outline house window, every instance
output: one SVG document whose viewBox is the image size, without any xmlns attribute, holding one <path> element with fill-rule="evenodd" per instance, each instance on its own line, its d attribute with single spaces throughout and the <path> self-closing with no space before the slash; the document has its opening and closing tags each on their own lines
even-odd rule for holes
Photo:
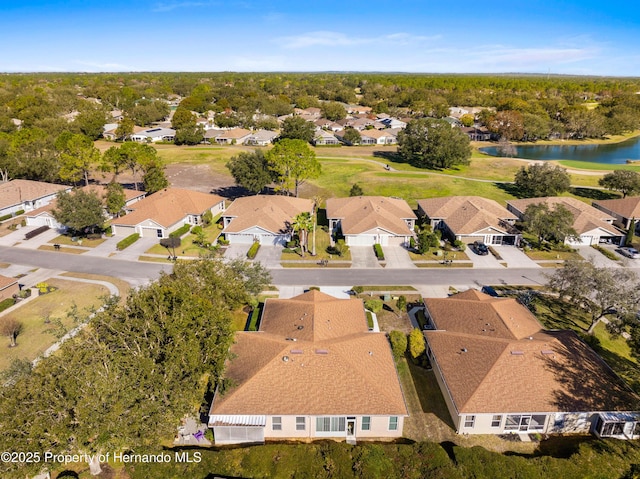
<svg viewBox="0 0 640 479">
<path fill-rule="evenodd" d="M 304 417 L 296 417 L 296 430 L 300 431 L 304 431 L 306 428 L 306 418 Z"/>
<path fill-rule="evenodd" d="M 161 229 L 157 229 L 157 237 L 159 238 L 163 238 L 163 230 Z"/>
<path fill-rule="evenodd" d="M 390 416 L 389 421 L 389 431 L 396 431 L 398 428 L 398 417 L 396 416 Z"/>
<path fill-rule="evenodd" d="M 469 416 L 465 416 L 464 427 L 467 428 L 473 428 L 475 423 L 475 415 L 467 415 Z"/>
<path fill-rule="evenodd" d="M 546 415 L 507 415 L 504 430 L 511 430 L 528 431 L 543 430 L 546 418 Z"/>
<path fill-rule="evenodd" d="M 273 417 L 272 420 L 272 430 L 274 431 L 278 431 L 282 430 L 282 418 L 280 417 Z"/>
<path fill-rule="evenodd" d="M 316 432 L 344 432 L 346 429 L 346 422 L 344 417 L 318 417 L 316 420 Z"/>
<path fill-rule="evenodd" d="M 361 430 L 365 431 L 369 431 L 370 430 L 371 422 L 371 417 L 369 416 L 364 416 L 362 417 Z"/>
<path fill-rule="evenodd" d="M 500 415 L 493 415 L 492 419 L 491 426 L 495 428 L 500 427 L 502 419 L 502 416 Z"/>
</svg>

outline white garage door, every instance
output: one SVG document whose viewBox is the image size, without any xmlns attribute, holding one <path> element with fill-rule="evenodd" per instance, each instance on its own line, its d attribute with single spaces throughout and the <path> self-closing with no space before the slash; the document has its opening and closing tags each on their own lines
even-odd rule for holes
<svg viewBox="0 0 640 479">
<path fill-rule="evenodd" d="M 357 235 L 352 236 L 346 236 L 346 244 L 350 246 L 372 246 L 375 242 L 375 236 L 369 235 Z"/>
<path fill-rule="evenodd" d="M 389 237 L 388 241 L 388 245 L 393 246 L 402 246 L 405 242 L 405 237 L 392 236 L 394 237 Z"/>
<path fill-rule="evenodd" d="M 254 237 L 256 237 L 252 234 L 228 234 L 227 237 L 231 244 L 252 244 L 254 241 Z"/>
</svg>

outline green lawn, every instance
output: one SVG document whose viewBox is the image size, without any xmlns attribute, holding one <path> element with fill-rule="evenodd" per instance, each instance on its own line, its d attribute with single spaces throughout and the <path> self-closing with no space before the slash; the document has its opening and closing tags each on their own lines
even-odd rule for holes
<svg viewBox="0 0 640 479">
<path fill-rule="evenodd" d="M 316 227 L 316 256 L 311 256 L 313 241 L 313 234 L 309 233 L 308 252 L 303 259 L 300 254 L 295 253 L 283 252 L 281 255 L 281 261 L 310 260 L 319 261 L 323 259 L 341 261 L 351 261 L 351 254 L 349 250 L 341 257 L 327 253 L 327 248 L 330 244 L 330 233 L 323 231 L 321 227 Z"/>
<path fill-rule="evenodd" d="M 445 251 L 441 249 L 434 250 L 430 249 L 427 253 L 423 254 L 419 254 L 411 251 L 407 251 L 412 261 L 442 261 L 446 258 L 444 255 Z M 457 260 L 462 260 L 469 261 L 469 257 L 465 252 L 459 251 L 448 251 L 447 254 L 446 259 Z M 440 255 L 437 254 L 440 252 Z"/>
<path fill-rule="evenodd" d="M 591 162 L 574 160 L 557 160 L 557 163 L 566 168 L 590 170 L 606 172 L 616 169 L 636 171 L 640 172 L 640 164 L 608 164 Z"/>
<path fill-rule="evenodd" d="M 193 242 L 198 238 L 193 233 L 186 233 L 181 239 L 181 246 L 176 249 L 176 255 L 181 256 L 198 257 L 210 253 L 211 251 L 196 244 Z M 218 224 L 214 221 L 210 226 L 203 228 L 203 232 L 205 233 L 206 241 L 213 244 L 220 234 L 222 230 L 218 228 Z M 156 254 L 167 255 L 174 252 L 169 250 L 160 244 L 156 244 L 146 251 L 147 254 Z"/>
<path fill-rule="evenodd" d="M 0 346 L 4 352 L 0 355 L 0 370 L 6 369 L 14 359 L 25 359 L 32 360 L 41 354 L 58 339 L 46 330 L 53 328 L 53 323 L 45 324 L 44 317 L 59 318 L 67 329 L 73 327 L 73 320 L 65 316 L 75 302 L 80 313 L 89 307 L 97 307 L 102 304 L 101 297 L 109 293 L 104 286 L 57 279 L 51 279 L 46 281 L 50 285 L 59 289 L 49 293 L 35 298 L 7 315 L 18 320 L 23 324 L 23 328 L 17 339 L 17 346 L 13 348 L 8 348 L 8 339 L 3 337 Z"/>
<path fill-rule="evenodd" d="M 66 235 L 61 235 L 49 241 L 50 244 L 57 244 L 73 246 L 79 246 L 88 248 L 92 248 L 97 246 L 103 243 L 107 239 L 105 238 L 93 239 L 83 238 L 73 241 L 71 236 Z"/>
</svg>

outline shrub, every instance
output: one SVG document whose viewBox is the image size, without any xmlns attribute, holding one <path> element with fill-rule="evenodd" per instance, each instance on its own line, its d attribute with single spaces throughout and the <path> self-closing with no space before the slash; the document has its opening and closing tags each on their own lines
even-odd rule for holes
<svg viewBox="0 0 640 479">
<path fill-rule="evenodd" d="M 355 293 L 360 294 L 364 292 L 364 287 L 362 286 L 354 286 L 352 289 Z"/>
<path fill-rule="evenodd" d="M 488 246 L 488 249 L 493 256 L 498 260 L 502 260 L 502 258 L 500 254 L 491 246 Z"/>
<path fill-rule="evenodd" d="M 21 215 L 25 213 L 25 210 L 21 209 L 23 210 L 19 210 L 15 212 L 15 216 Z"/>
<path fill-rule="evenodd" d="M 203 229 L 202 226 L 198 225 L 196 226 L 195 226 L 191 229 L 191 233 L 195 235 L 201 234 L 203 233 Z"/>
<path fill-rule="evenodd" d="M 225 246 L 229 244 L 229 240 L 226 239 L 221 237 L 218 237 L 217 241 L 219 245 Z"/>
<path fill-rule="evenodd" d="M 258 322 L 262 308 L 262 304 L 257 305 L 259 306 L 254 307 L 251 313 L 250 317 L 249 322 L 246 329 L 248 331 L 257 331 L 258 329 Z"/>
<path fill-rule="evenodd" d="M 384 254 L 382 248 L 380 244 L 377 243 L 373 245 L 375 254 L 378 260 L 383 260 L 385 259 Z"/>
<path fill-rule="evenodd" d="M 209 226 L 212 223 L 213 217 L 212 211 L 208 210 L 203 214 L 202 219 L 202 220 L 205 226 Z"/>
<path fill-rule="evenodd" d="M 598 245 L 591 245 L 592 247 L 601 253 L 609 259 L 615 261 L 619 259 L 614 253 Z"/>
<path fill-rule="evenodd" d="M 6 298 L 6 299 L 0 302 L 0 312 L 5 310 L 14 305 L 15 304 L 15 300 L 12 298 Z"/>
<path fill-rule="evenodd" d="M 426 349 L 424 336 L 421 330 L 416 328 L 411 331 L 409 338 L 409 349 L 412 359 L 417 363 L 421 363 L 421 357 L 425 352 Z"/>
<path fill-rule="evenodd" d="M 295 240 L 291 240 L 286 243 L 286 247 L 290 249 L 294 249 L 298 246 L 298 242 Z"/>
<path fill-rule="evenodd" d="M 317 286 L 310 286 L 309 289 L 309 291 L 320 291 L 320 288 Z"/>
<path fill-rule="evenodd" d="M 112 236 L 112 226 L 110 225 L 104 229 L 104 234 L 108 236 Z"/>
<path fill-rule="evenodd" d="M 389 338 L 391 343 L 392 351 L 393 355 L 395 359 L 399 359 L 403 357 L 407 349 L 408 341 L 407 336 L 404 332 L 396 330 L 392 330 L 389 334 Z"/>
<path fill-rule="evenodd" d="M 258 242 L 254 242 L 249 249 L 247 253 L 247 258 L 252 259 L 254 259 L 260 247 L 260 243 Z"/>
<path fill-rule="evenodd" d="M 6 215 L 0 216 L 0 221 L 4 221 L 13 217 L 13 215 L 12 214 L 8 214 Z"/>
<path fill-rule="evenodd" d="M 191 225 L 187 224 L 186 224 L 169 234 L 170 237 L 180 237 L 190 231 Z"/>
<path fill-rule="evenodd" d="M 463 241 L 459 240 L 455 240 L 453 244 L 454 247 L 461 251 L 463 251 L 466 249 L 466 245 Z"/>
<path fill-rule="evenodd" d="M 412 235 L 409 240 L 409 246 L 411 249 L 415 249 L 416 245 L 416 242 L 414 237 Z"/>
<path fill-rule="evenodd" d="M 119 251 L 126 249 L 128 247 L 137 241 L 140 237 L 139 233 L 135 233 L 133 234 L 128 236 L 119 242 L 118 242 L 116 246 Z"/>
<path fill-rule="evenodd" d="M 407 303 L 406 297 L 402 295 L 398 298 L 396 305 L 398 309 L 402 311 L 405 310 Z"/>
<path fill-rule="evenodd" d="M 32 238 L 44 232 L 45 231 L 49 230 L 49 226 L 44 225 L 46 226 L 41 226 L 31 231 L 30 231 L 25 234 L 25 240 L 27 240 Z M 25 223 L 24 227 L 26 225 L 26 221 Z"/>
<path fill-rule="evenodd" d="M 366 300 L 364 303 L 365 308 L 373 312 L 374 313 L 378 313 L 382 310 L 383 306 L 383 301 L 379 299 L 369 299 L 371 300 Z"/>
<path fill-rule="evenodd" d="M 327 252 L 330 254 L 334 254 L 340 257 L 341 257 L 347 252 L 349 248 L 348 247 L 343 239 L 339 239 L 334 246 L 331 246 L 327 247 Z"/>
<path fill-rule="evenodd" d="M 369 330 L 373 330 L 374 326 L 373 317 L 372 313 L 369 311 L 365 311 L 366 315 L 367 322 L 368 328 Z"/>
</svg>

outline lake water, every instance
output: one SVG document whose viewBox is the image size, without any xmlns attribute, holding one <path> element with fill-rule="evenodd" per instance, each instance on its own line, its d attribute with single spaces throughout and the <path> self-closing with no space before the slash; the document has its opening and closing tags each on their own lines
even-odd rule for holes
<svg viewBox="0 0 640 479">
<path fill-rule="evenodd" d="M 611 164 L 625 164 L 627 160 L 640 160 L 640 137 L 636 137 L 620 143 L 601 145 L 561 145 L 557 146 L 535 145 L 515 146 L 516 152 L 516 157 L 521 158 L 539 160 L 572 160 Z M 479 149 L 484 153 L 494 156 L 506 156 L 500 154 L 497 147 L 485 147 Z"/>
</svg>

